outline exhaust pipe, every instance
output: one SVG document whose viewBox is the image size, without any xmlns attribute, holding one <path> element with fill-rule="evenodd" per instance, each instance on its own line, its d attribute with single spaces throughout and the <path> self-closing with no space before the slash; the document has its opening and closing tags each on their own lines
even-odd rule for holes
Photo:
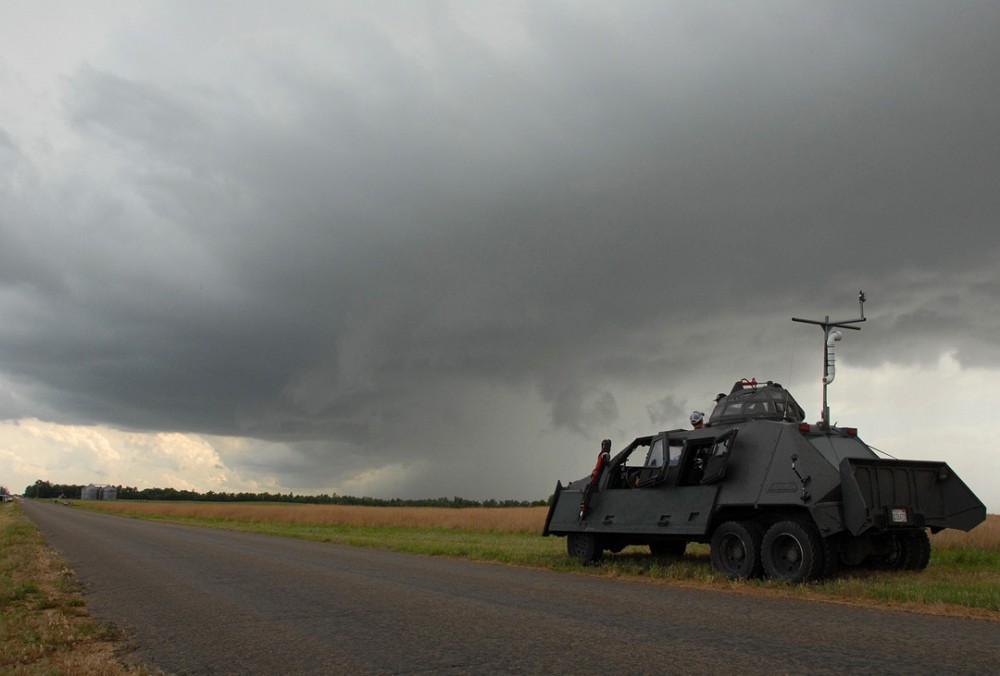
<svg viewBox="0 0 1000 676">
<path fill-rule="evenodd" d="M 835 377 L 835 366 L 834 343 L 842 339 L 842 333 L 839 331 L 831 331 L 827 339 L 826 346 L 826 373 L 823 379 L 824 384 L 828 384 L 833 382 Z"/>
</svg>

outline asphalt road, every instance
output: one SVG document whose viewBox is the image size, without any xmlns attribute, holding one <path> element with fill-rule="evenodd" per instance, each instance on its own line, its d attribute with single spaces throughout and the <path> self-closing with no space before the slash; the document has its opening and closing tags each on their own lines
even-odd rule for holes
<svg viewBox="0 0 1000 676">
<path fill-rule="evenodd" d="M 999 623 L 683 588 L 380 551 L 144 521 L 87 512 L 60 505 L 25 501 L 23 508 L 74 569 L 85 590 L 88 607 L 97 618 L 126 629 L 137 648 L 127 658 L 175 674 L 477 674 L 522 673 L 568 674 L 613 673 L 878 674 L 998 674 Z"/>
</svg>

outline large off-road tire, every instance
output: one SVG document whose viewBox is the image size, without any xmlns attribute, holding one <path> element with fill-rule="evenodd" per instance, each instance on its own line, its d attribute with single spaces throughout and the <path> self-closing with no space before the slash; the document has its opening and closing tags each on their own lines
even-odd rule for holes
<svg viewBox="0 0 1000 676">
<path fill-rule="evenodd" d="M 589 533 L 570 533 L 567 538 L 567 549 L 569 556 L 577 559 L 584 565 L 591 565 L 600 561 L 603 555 L 603 549 L 596 535 Z"/>
<path fill-rule="evenodd" d="M 733 579 L 746 579 L 759 577 L 761 570 L 761 529 L 755 522 L 745 521 L 729 521 L 720 525 L 713 534 L 711 541 L 711 560 L 716 570 Z"/>
<path fill-rule="evenodd" d="M 928 534 L 924 529 L 911 534 L 907 537 L 903 538 L 904 547 L 902 568 L 909 570 L 913 570 L 920 571 L 925 569 L 929 562 L 931 551 L 931 545 Z"/>
<path fill-rule="evenodd" d="M 680 557 L 684 555 L 687 545 L 687 541 L 659 541 L 649 543 L 649 548 L 653 556 L 662 557 Z"/>
<path fill-rule="evenodd" d="M 909 548 L 909 534 L 889 533 L 881 538 L 877 551 L 869 557 L 869 564 L 871 568 L 881 570 L 903 570 L 906 566 Z"/>
<path fill-rule="evenodd" d="M 776 523 L 770 527 L 764 535 L 761 555 L 764 572 L 770 578 L 791 583 L 801 583 L 819 578 L 824 570 L 824 547 L 820 536 L 812 525 L 798 521 L 788 520 Z"/>
</svg>

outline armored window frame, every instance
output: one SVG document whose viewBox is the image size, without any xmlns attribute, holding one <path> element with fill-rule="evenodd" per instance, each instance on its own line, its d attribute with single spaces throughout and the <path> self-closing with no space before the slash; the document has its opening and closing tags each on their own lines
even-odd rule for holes
<svg viewBox="0 0 1000 676">
<path fill-rule="evenodd" d="M 669 467 L 669 446 L 667 434 L 662 433 L 652 439 L 643 464 L 636 478 L 636 488 L 644 488 L 658 484 L 663 480 Z"/>
<path fill-rule="evenodd" d="M 731 429 L 717 436 L 690 439 L 685 443 L 683 462 L 678 485 L 705 485 L 721 481 L 724 476 L 737 430 Z"/>
<path fill-rule="evenodd" d="M 656 435 L 637 438 L 613 457 L 607 465 L 601 481 L 601 488 L 614 489 L 621 489 L 634 488 L 634 482 L 645 463 L 645 459 L 648 455 L 648 450 L 641 452 L 639 450 L 650 447 Z M 642 457 L 642 465 L 635 461 Z"/>
</svg>

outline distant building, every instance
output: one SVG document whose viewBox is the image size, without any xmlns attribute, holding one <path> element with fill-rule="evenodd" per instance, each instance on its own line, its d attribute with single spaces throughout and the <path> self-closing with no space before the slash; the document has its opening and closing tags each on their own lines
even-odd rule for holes
<svg viewBox="0 0 1000 676">
<path fill-rule="evenodd" d="M 80 500 L 117 500 L 117 489 L 115 486 L 90 484 L 82 488 Z"/>
</svg>

